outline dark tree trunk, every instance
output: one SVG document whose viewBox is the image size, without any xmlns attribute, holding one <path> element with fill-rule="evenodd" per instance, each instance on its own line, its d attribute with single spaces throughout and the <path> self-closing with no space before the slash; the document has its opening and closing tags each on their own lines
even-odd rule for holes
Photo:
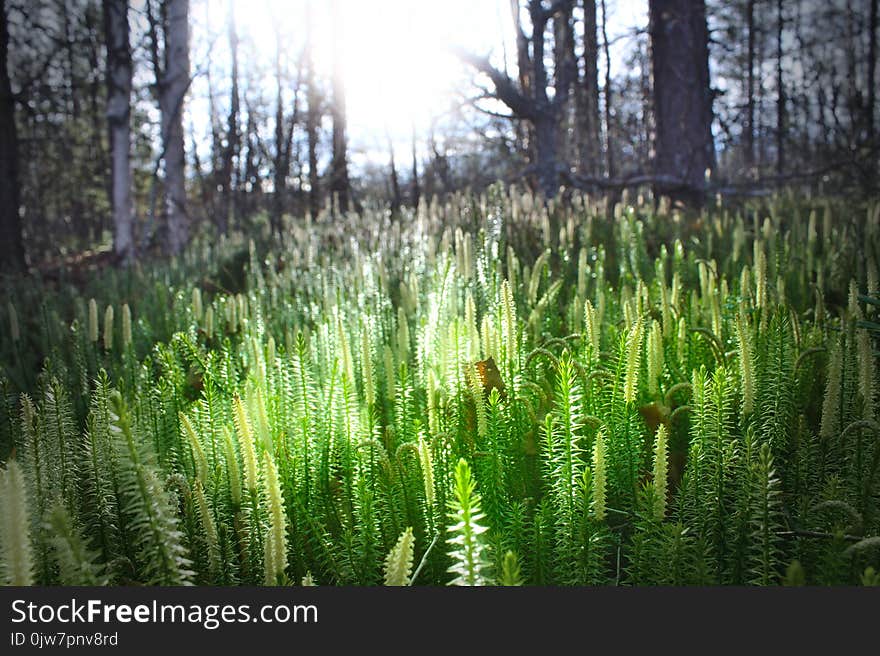
<svg viewBox="0 0 880 656">
<path fill-rule="evenodd" d="M 583 0 L 583 73 L 576 96 L 577 102 L 579 144 L 579 172 L 589 175 L 598 175 L 601 169 L 600 122 L 598 74 L 598 63 L 597 16 L 595 0 Z"/>
<path fill-rule="evenodd" d="M 243 172 L 238 183 L 239 189 L 236 190 L 240 199 L 241 217 L 249 217 L 258 206 L 262 195 L 262 180 L 260 174 L 260 154 L 263 150 L 260 141 L 253 108 L 247 103 L 247 121 L 245 129 L 245 140 L 247 149 L 244 155 L 244 161 Z"/>
<path fill-rule="evenodd" d="M 519 88 L 525 97 L 531 97 L 532 89 L 531 71 L 532 67 L 529 51 L 529 40 L 523 31 L 520 16 L 520 0 L 510 0 L 511 14 L 516 36 L 517 64 Z M 518 149 L 525 158 L 530 161 L 533 159 L 533 153 L 534 137 L 532 127 L 528 122 L 517 121 L 515 125 Z"/>
<path fill-rule="evenodd" d="M 417 146 L 415 125 L 413 126 L 412 133 L 412 169 L 411 173 L 412 177 L 411 184 L 411 200 L 414 208 L 418 208 L 421 195 L 421 189 L 419 180 L 419 176 L 417 154 Z"/>
<path fill-rule="evenodd" d="M 234 13 L 234 3 L 230 0 L 228 7 L 228 38 L 231 61 L 231 84 L 229 113 L 227 119 L 226 144 L 223 150 L 220 180 L 221 192 L 221 203 L 215 214 L 215 218 L 217 230 L 220 235 L 228 234 L 229 227 L 235 220 L 234 210 L 235 206 L 233 183 L 233 174 L 236 159 L 240 151 L 239 114 L 240 104 L 238 58 L 238 38 Z"/>
<path fill-rule="evenodd" d="M 450 178 L 450 172 L 448 163 L 448 159 L 445 153 L 440 151 L 432 128 L 429 138 L 429 145 L 432 156 L 432 164 L 431 166 L 433 174 L 439 179 L 441 191 L 445 195 L 452 189 L 452 182 Z"/>
<path fill-rule="evenodd" d="M 74 125 L 78 124 L 81 113 L 79 94 L 79 82 L 75 60 L 74 30 L 68 0 L 62 0 L 60 6 L 63 38 L 66 57 L 66 71 L 68 78 L 68 102 L 69 119 Z M 81 194 L 71 192 L 67 208 L 70 214 L 70 219 L 74 234 L 81 247 L 87 247 L 89 234 L 89 226 L 86 218 Z M 63 139 L 63 157 L 68 161 L 73 161 L 75 157 L 73 140 Z"/>
<path fill-rule="evenodd" d="M 287 179 L 290 173 L 293 147 L 293 130 L 299 119 L 299 89 L 302 71 L 302 58 L 298 68 L 294 91 L 292 114 L 289 118 L 285 117 L 283 106 L 283 96 L 280 34 L 276 34 L 278 46 L 276 58 L 276 78 L 275 149 L 273 167 L 273 190 L 271 212 L 271 225 L 273 232 L 280 235 L 282 230 L 282 217 L 288 200 Z"/>
<path fill-rule="evenodd" d="M 610 46 L 607 34 L 607 13 L 606 0 L 601 0 L 602 16 L 602 22 L 601 27 L 603 43 L 603 49 L 605 60 L 604 105 L 605 137 L 606 173 L 610 178 L 616 175 L 613 152 L 613 143 L 611 135 L 612 121 L 612 84 L 610 57 Z"/>
<path fill-rule="evenodd" d="M 786 91 L 783 76 L 783 30 L 784 26 L 783 15 L 783 0 L 777 0 L 776 64 L 777 108 L 776 142 L 777 156 L 777 174 L 781 176 L 785 169 L 786 105 Z"/>
<path fill-rule="evenodd" d="M 558 189 L 558 176 L 557 131 L 558 119 L 568 89 L 556 89 L 555 102 L 551 104 L 547 92 L 548 79 L 544 61 L 545 55 L 545 45 L 544 34 L 549 17 L 540 0 L 530 0 L 528 5 L 533 31 L 532 42 L 532 78 L 534 85 L 533 95 L 534 111 L 535 156 L 534 165 L 537 175 L 539 188 L 547 199 L 552 198 Z M 562 65 L 555 75 L 561 76 L 564 69 Z"/>
<path fill-rule="evenodd" d="M 330 191 L 333 196 L 334 208 L 343 213 L 348 211 L 349 205 L 349 192 L 350 186 L 347 159 L 347 122 L 346 105 L 342 64 L 342 59 L 338 51 L 341 28 L 339 24 L 341 18 L 337 0 L 330 0 L 332 22 L 334 26 L 333 43 L 333 101 L 332 108 L 333 130 L 333 149 L 331 169 Z"/>
<path fill-rule="evenodd" d="M 18 141 L 15 118 L 15 102 L 8 70 L 8 49 L 9 41 L 6 4 L 5 0 L 0 0 L 0 271 L 24 271 L 25 265 L 21 220 L 19 212 Z"/>
<path fill-rule="evenodd" d="M 712 100 L 709 82 L 708 51 L 708 34 L 704 2 L 691 0 L 650 0 L 649 7 L 655 124 L 654 163 L 655 175 L 670 181 L 655 184 L 657 193 L 690 203 L 700 203 L 703 194 L 706 170 L 714 167 L 714 148 L 711 131 L 712 115 Z"/>
<path fill-rule="evenodd" d="M 390 174 L 391 196 L 391 212 L 393 217 L 399 213 L 402 203 L 402 196 L 395 162 L 393 145 L 389 137 L 388 142 L 390 157 Z"/>
<path fill-rule="evenodd" d="M 135 258 L 135 246 L 133 228 L 134 217 L 132 200 L 131 139 L 130 119 L 132 82 L 132 62 L 128 13 L 128 0 L 104 0 L 104 14 L 107 55 L 107 114 L 111 155 L 111 201 L 113 220 L 114 254 L 123 262 L 127 263 Z"/>
<path fill-rule="evenodd" d="M 557 132 L 557 121 L 555 116 L 550 114 L 540 114 L 534 122 L 534 129 L 536 145 L 536 153 L 535 164 L 540 189 L 547 199 L 552 198 L 558 189 L 558 181 Z"/>
<path fill-rule="evenodd" d="M 867 86 L 868 92 L 866 112 L 868 141 L 871 146 L 875 145 L 876 125 L 876 88 L 877 84 L 876 73 L 877 57 L 878 6 L 880 1 L 876 0 L 871 0 L 868 30 L 869 40 L 867 75 Z"/>
<path fill-rule="evenodd" d="M 312 20 L 312 1 L 308 0 L 307 5 L 306 45 L 307 89 L 307 104 L 306 127 L 308 145 L 309 185 L 308 199 L 309 203 L 309 210 L 313 219 L 317 218 L 321 208 L 321 199 L 319 185 L 318 158 L 317 152 L 318 144 L 318 131 L 320 118 L 319 97 L 316 78 L 313 51 L 313 36 L 314 28 Z"/>
<path fill-rule="evenodd" d="M 216 224 L 216 216 L 218 212 L 217 189 L 221 184 L 222 164 L 223 151 L 219 117 L 217 112 L 210 57 L 204 64 L 204 69 L 207 88 L 208 116 L 211 134 L 210 172 L 206 174 L 206 180 L 211 183 L 205 185 L 205 210 L 209 219 Z M 207 25 L 210 21 L 211 11 L 210 3 L 205 3 L 205 21 Z"/>
<path fill-rule="evenodd" d="M 580 126 L 576 120 L 578 99 L 582 90 L 577 84 L 578 80 L 573 21 L 573 7 L 569 5 L 558 11 L 553 20 L 553 31 L 554 35 L 553 48 L 555 84 L 560 80 L 562 71 L 567 67 L 574 72 L 572 81 L 575 93 L 569 93 L 567 101 L 558 107 L 557 126 L 557 153 L 560 160 L 577 165 L 581 160 L 580 145 L 582 138 Z"/>
<path fill-rule="evenodd" d="M 285 167 L 285 120 L 283 99 L 282 64 L 281 48 L 282 44 L 280 32 L 276 26 L 275 78 L 276 82 L 276 97 L 274 134 L 275 148 L 273 167 L 273 188 L 272 203 L 270 215 L 271 230 L 273 234 L 281 235 L 282 218 L 286 194 L 287 178 L 289 171 L 289 162 Z"/>
<path fill-rule="evenodd" d="M 754 175 L 755 155 L 754 149 L 755 93 L 755 0 L 747 0 L 746 15 L 746 28 L 748 33 L 746 74 L 747 80 L 747 94 L 745 135 L 744 139 L 745 159 L 748 175 Z"/>
<path fill-rule="evenodd" d="M 102 83 L 101 77 L 96 74 L 91 76 L 88 84 L 89 94 L 89 116 L 91 123 L 91 131 L 88 156 L 91 163 L 93 179 L 102 185 L 112 207 L 112 175 L 106 175 L 111 168 L 103 137 L 106 133 L 103 121 L 104 115 L 100 94 Z M 96 72 L 101 69 L 101 51 L 105 46 L 106 36 L 103 32 L 102 6 L 99 1 L 87 5 L 85 12 L 85 25 L 88 36 L 88 61 L 91 70 Z M 106 213 L 95 209 L 96 219 L 92 224 L 93 231 L 90 237 L 92 243 L 100 241 L 106 226 Z"/>
<path fill-rule="evenodd" d="M 558 151 L 557 134 L 563 110 L 567 103 L 572 82 L 576 75 L 576 64 L 567 57 L 558 59 L 559 64 L 554 72 L 554 96 L 552 100 L 548 96 L 548 77 L 545 61 L 545 33 L 548 22 L 560 13 L 570 15 L 573 0 L 560 0 L 547 7 L 539 0 L 529 0 L 528 9 L 532 26 L 530 67 L 529 74 L 525 79 L 520 69 L 520 81 L 519 86 L 506 74 L 495 68 L 488 60 L 460 50 L 459 57 L 489 77 L 495 88 L 494 96 L 510 109 L 513 118 L 524 121 L 534 137 L 530 152 L 530 169 L 534 172 L 538 188 L 547 199 L 552 198 L 558 189 L 561 164 Z M 519 13 L 518 4 L 512 2 L 517 23 Z M 519 61 L 521 66 L 527 58 L 521 57 Z"/>
</svg>

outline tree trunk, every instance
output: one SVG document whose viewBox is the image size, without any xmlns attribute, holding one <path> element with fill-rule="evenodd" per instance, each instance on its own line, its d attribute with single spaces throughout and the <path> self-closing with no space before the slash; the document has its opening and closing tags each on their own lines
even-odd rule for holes
<svg viewBox="0 0 880 656">
<path fill-rule="evenodd" d="M 21 221 L 19 211 L 18 142 L 15 118 L 15 101 L 12 91 L 8 68 L 8 48 L 9 40 L 5 0 L 0 0 L 0 271 L 24 271 L 25 263 Z"/>
<path fill-rule="evenodd" d="M 217 188 L 221 186 L 223 150 L 220 122 L 216 106 L 216 98 L 213 81 L 211 61 L 209 57 L 204 66 L 204 71 L 207 89 L 208 117 L 211 134 L 210 173 L 205 177 L 211 182 L 205 186 L 206 192 L 205 210 L 210 220 L 216 222 L 216 217 L 219 212 L 217 197 Z M 209 24 L 211 14 L 210 3 L 205 3 L 205 14 L 204 18 L 205 24 Z"/>
<path fill-rule="evenodd" d="M 396 216 L 399 212 L 402 204 L 402 197 L 400 188 L 398 175 L 395 162 L 393 145 L 389 136 L 388 143 L 390 158 L 390 173 L 391 195 L 391 212 L 392 216 Z"/>
<path fill-rule="evenodd" d="M 517 65 L 519 86 L 522 93 L 525 97 L 531 97 L 532 89 L 531 71 L 532 67 L 529 52 L 529 40 L 523 31 L 520 16 L 520 5 L 519 0 L 510 0 L 511 13 L 516 35 Z M 534 137 L 532 127 L 527 123 L 517 121 L 516 125 L 517 147 L 525 158 L 529 161 L 533 160 L 533 147 Z"/>
<path fill-rule="evenodd" d="M 100 75 L 91 75 L 88 85 L 89 95 L 89 116 L 91 124 L 91 132 L 87 157 L 91 163 L 91 178 L 106 191 L 106 196 L 112 207 L 112 175 L 106 175 L 112 168 L 104 143 L 105 127 L 103 120 L 105 116 L 104 105 L 100 96 L 102 82 Z M 97 72 L 101 67 L 101 50 L 106 47 L 102 16 L 103 9 L 100 1 L 86 5 L 84 21 L 88 37 L 88 59 L 90 70 Z M 96 220 L 92 222 L 92 231 L 90 238 L 91 243 L 99 242 L 106 227 L 107 214 L 95 208 Z"/>
<path fill-rule="evenodd" d="M 558 126 L 556 116 L 552 113 L 539 114 L 534 123 L 535 142 L 536 148 L 535 166 L 539 187 L 546 199 L 553 198 L 558 188 L 559 161 L 557 151 L 557 132 Z"/>
<path fill-rule="evenodd" d="M 249 217 L 253 213 L 255 206 L 258 207 L 262 193 L 262 180 L 260 174 L 260 154 L 262 150 L 253 109 L 248 102 L 247 107 L 248 117 L 245 130 L 245 142 L 247 149 L 244 158 L 243 174 L 239 179 L 236 192 L 240 197 L 241 210 L 240 216 Z"/>
<path fill-rule="evenodd" d="M 548 80 L 544 57 L 545 44 L 544 33 L 550 16 L 544 8 L 541 0 L 529 0 L 529 12 L 532 24 L 532 71 L 534 114 L 535 156 L 534 165 L 537 175 L 539 187 L 546 199 L 553 198 L 558 188 L 558 169 L 557 136 L 558 124 L 568 93 L 568 88 L 561 80 L 564 76 L 566 66 L 560 58 L 558 70 L 554 71 L 556 79 L 554 102 L 550 102 L 547 92 Z"/>
<path fill-rule="evenodd" d="M 173 255 L 179 254 L 188 242 L 189 232 L 185 179 L 185 150 L 183 126 L 183 105 L 189 85 L 190 64 L 189 57 L 189 27 L 188 22 L 189 0 L 165 0 L 168 27 L 165 36 L 165 59 L 164 74 L 160 82 L 160 106 L 165 168 L 165 182 L 167 225 L 167 244 L 169 252 Z"/>
<path fill-rule="evenodd" d="M 276 80 L 276 96 L 274 136 L 275 148 L 273 167 L 273 184 L 272 207 L 270 215 L 271 233 L 280 235 L 286 190 L 286 183 L 288 172 L 284 162 L 285 144 L 285 118 L 284 114 L 281 54 L 281 37 L 280 32 L 276 26 L 275 76 Z"/>
<path fill-rule="evenodd" d="M 616 174 L 614 162 L 611 133 L 612 121 L 612 88 L 611 84 L 612 80 L 611 73 L 610 46 L 607 34 L 607 13 L 606 0 L 601 0 L 602 16 L 602 22 L 601 26 L 605 64 L 604 101 L 605 139 L 606 173 L 608 177 L 613 178 Z"/>
<path fill-rule="evenodd" d="M 66 55 L 66 63 L 69 121 L 78 126 L 81 111 L 79 95 L 79 82 L 75 60 L 75 54 L 73 17 L 67 0 L 62 0 L 60 4 L 60 17 L 62 25 L 63 42 Z M 88 248 L 89 226 L 86 220 L 85 210 L 81 195 L 77 193 L 70 193 L 67 206 L 70 216 L 70 222 L 79 246 L 83 248 Z M 74 141 L 70 139 L 64 139 L 60 142 L 63 144 L 62 157 L 68 161 L 73 161 L 76 156 L 74 152 Z"/>
<path fill-rule="evenodd" d="M 318 158 L 317 154 L 318 140 L 318 131 L 320 118 L 319 97 L 316 80 L 313 47 L 313 37 L 314 27 L 312 19 L 312 0 L 307 0 L 306 40 L 307 104 L 306 128 L 308 145 L 309 183 L 309 210 L 313 219 L 317 218 L 321 208 L 321 201 L 319 185 Z"/>
<path fill-rule="evenodd" d="M 554 95 L 552 101 L 548 95 L 548 77 L 545 61 L 545 33 L 548 22 L 558 14 L 570 15 L 572 0 L 561 0 L 546 8 L 540 0 L 528 0 L 528 10 L 532 24 L 530 72 L 527 78 L 529 86 L 525 88 L 521 69 L 519 89 L 509 76 L 495 68 L 488 60 L 460 50 L 458 54 L 465 61 L 489 77 L 495 88 L 494 96 L 510 109 L 513 117 L 526 123 L 534 137 L 530 153 L 530 168 L 537 176 L 537 186 L 548 200 L 558 191 L 560 166 L 557 137 L 561 117 L 568 100 L 572 82 L 576 77 L 576 66 L 570 57 L 558 57 L 554 78 Z M 518 4 L 511 2 L 518 21 Z M 521 67 L 524 58 L 520 58 Z"/>
<path fill-rule="evenodd" d="M 133 231 L 132 179 L 130 150 L 131 146 L 130 123 L 132 80 L 132 63 L 128 14 L 128 0 L 104 0 L 104 19 L 107 53 L 107 114 L 111 155 L 111 201 L 113 220 L 113 237 L 114 253 L 119 260 L 127 264 L 135 258 L 135 245 Z"/>
<path fill-rule="evenodd" d="M 233 173 L 235 160 L 240 151 L 239 116 L 240 100 L 239 93 L 238 50 L 238 38 L 234 10 L 234 2 L 230 0 L 228 7 L 228 38 L 231 61 L 231 84 L 229 113 L 227 119 L 226 144 L 223 153 L 220 185 L 222 189 L 220 206 L 216 212 L 215 217 L 218 232 L 221 236 L 228 234 L 229 227 L 235 217 L 234 212 L 235 204 L 233 196 Z"/>
<path fill-rule="evenodd" d="M 599 104 L 597 17 L 595 0 L 583 0 L 582 5 L 584 14 L 583 23 L 583 73 L 576 96 L 577 102 L 579 133 L 579 171 L 587 175 L 599 175 L 601 168 L 600 126 Z"/>
<path fill-rule="evenodd" d="M 785 169 L 786 95 L 784 83 L 782 62 L 783 56 L 783 0 L 777 0 L 777 37 L 776 42 L 777 50 L 776 55 L 777 115 L 776 136 L 777 158 L 777 175 L 782 175 Z"/>
<path fill-rule="evenodd" d="M 412 166 L 411 195 L 412 205 L 414 208 L 418 208 L 421 195 L 421 189 L 419 180 L 419 176 L 417 154 L 417 147 L 415 126 L 413 124 L 412 133 Z"/>
<path fill-rule="evenodd" d="M 333 72 L 332 80 L 333 90 L 332 118 L 333 122 L 333 148 L 331 170 L 330 190 L 334 201 L 334 208 L 343 213 L 347 212 L 349 207 L 349 179 L 347 162 L 346 109 L 345 93 L 342 66 L 342 58 L 339 52 L 341 27 L 340 22 L 341 18 L 337 0 L 331 0 L 330 7 L 333 29 L 333 54 L 332 58 Z"/>
<path fill-rule="evenodd" d="M 658 194 L 668 195 L 674 199 L 694 203 L 701 201 L 705 183 L 705 172 L 714 167 L 714 148 L 711 131 L 712 115 L 712 101 L 709 80 L 708 51 L 708 34 L 704 2 L 691 0 L 649 0 L 649 31 L 651 46 L 655 123 L 654 164 L 656 176 L 671 179 L 669 184 L 657 184 L 656 189 Z"/>
<path fill-rule="evenodd" d="M 562 77 L 562 71 L 567 67 L 575 71 L 574 82 L 578 81 L 575 47 L 574 30 L 572 23 L 573 17 L 573 7 L 569 5 L 558 11 L 553 20 L 553 29 L 554 39 L 553 46 L 555 87 L 560 81 Z M 557 133 L 557 155 L 562 161 L 574 164 L 580 162 L 580 152 L 579 145 L 581 140 L 580 129 L 576 119 L 578 98 L 581 94 L 581 88 L 575 85 L 574 103 L 572 103 L 571 93 L 567 102 L 559 106 L 558 110 Z M 575 103 L 575 109 L 570 106 Z"/>
<path fill-rule="evenodd" d="M 878 9 L 879 0 L 871 0 L 868 30 L 869 34 L 869 41 L 867 75 L 867 84 L 868 94 L 866 111 L 867 119 L 867 132 L 869 144 L 873 147 L 876 133 L 876 87 L 878 83 L 876 78 L 877 54 Z"/>
<path fill-rule="evenodd" d="M 748 175 L 753 175 L 755 162 L 754 141 L 755 101 L 754 95 L 755 91 L 755 23 L 754 19 L 755 7 L 755 0 L 747 0 L 746 28 L 748 33 L 747 56 L 747 104 L 744 146 L 745 150 L 745 161 Z"/>
</svg>

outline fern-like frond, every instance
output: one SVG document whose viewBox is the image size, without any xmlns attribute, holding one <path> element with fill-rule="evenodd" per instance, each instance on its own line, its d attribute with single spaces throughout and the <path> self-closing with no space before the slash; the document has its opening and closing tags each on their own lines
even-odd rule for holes
<svg viewBox="0 0 880 656">
<path fill-rule="evenodd" d="M 386 586 L 404 586 L 409 585 L 413 562 L 414 539 L 412 527 L 408 527 L 401 535 L 397 542 L 386 558 L 385 565 L 384 582 Z"/>
</svg>

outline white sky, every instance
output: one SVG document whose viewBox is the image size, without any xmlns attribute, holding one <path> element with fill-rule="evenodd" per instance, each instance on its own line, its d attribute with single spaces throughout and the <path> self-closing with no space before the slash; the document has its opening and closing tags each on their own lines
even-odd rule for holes
<svg viewBox="0 0 880 656">
<path fill-rule="evenodd" d="M 473 74 L 448 52 L 452 44 L 491 57 L 500 66 L 505 46 L 512 67 L 515 57 L 509 0 L 338 0 L 341 20 L 336 24 L 347 97 L 350 146 L 355 158 L 387 160 L 386 133 L 391 135 L 396 151 L 406 162 L 413 127 L 423 136 L 432 119 L 448 109 L 453 90 L 465 88 Z M 263 81 L 250 87 L 263 89 L 264 98 L 274 107 L 274 83 L 272 75 L 278 27 L 292 67 L 304 39 L 305 8 L 304 0 L 234 0 L 237 24 L 242 42 L 240 53 L 242 72 L 259 70 Z M 227 3 L 216 0 L 193 2 L 193 69 L 197 69 L 210 59 L 215 89 L 224 113 L 227 104 L 229 59 L 225 29 Z M 647 24 L 647 0 L 608 0 L 610 40 L 635 27 Z M 332 59 L 333 30 L 328 0 L 313 0 L 317 66 L 329 75 Z M 189 109 L 190 118 L 197 125 L 208 125 L 197 117 L 207 116 L 205 80 L 195 81 Z M 612 52 L 612 70 L 621 61 L 630 41 L 624 38 L 616 43 Z"/>
</svg>

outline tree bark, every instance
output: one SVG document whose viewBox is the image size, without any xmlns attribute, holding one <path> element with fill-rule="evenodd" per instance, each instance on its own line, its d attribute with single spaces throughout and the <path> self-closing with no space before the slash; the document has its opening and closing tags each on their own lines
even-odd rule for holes
<svg viewBox="0 0 880 656">
<path fill-rule="evenodd" d="M 274 136 L 275 146 L 273 169 L 273 184 L 272 207 L 270 215 L 271 233 L 280 235 L 286 192 L 287 177 L 289 169 L 285 165 L 284 159 L 285 147 L 285 116 L 284 112 L 282 61 L 281 51 L 282 45 L 280 31 L 276 25 L 275 35 L 276 39 L 275 66 L 276 96 Z"/>
<path fill-rule="evenodd" d="M 421 190 L 419 176 L 417 154 L 417 146 L 415 125 L 412 126 L 412 169 L 411 173 L 412 177 L 411 184 L 411 198 L 413 208 L 418 208 L 421 196 Z"/>
<path fill-rule="evenodd" d="M 391 196 L 391 212 L 392 216 L 396 216 L 399 212 L 402 204 L 402 196 L 395 161 L 393 144 L 389 136 L 388 138 L 388 144 L 390 156 L 390 174 Z"/>
<path fill-rule="evenodd" d="M 276 31 L 276 58 L 275 65 L 276 87 L 275 127 L 275 146 L 273 166 L 273 191 L 270 218 L 273 233 L 280 235 L 282 230 L 282 219 L 287 199 L 287 180 L 291 166 L 293 130 L 299 119 L 299 90 L 302 74 L 302 58 L 299 64 L 294 89 L 293 107 L 291 117 L 286 117 L 284 112 L 282 55 L 281 36 L 280 32 Z"/>
<path fill-rule="evenodd" d="M 134 217 L 132 199 L 131 140 L 130 115 L 131 111 L 132 67 L 128 13 L 128 0 L 104 0 L 104 19 L 107 54 L 107 114 L 111 155 L 111 201 L 113 221 L 113 243 L 115 256 L 122 262 L 128 265 L 135 257 L 135 244 L 133 230 Z"/>
<path fill-rule="evenodd" d="M 330 7 L 332 22 L 334 26 L 333 41 L 333 77 L 332 81 L 333 89 L 332 119 L 333 123 L 333 150 L 331 168 L 330 190 L 334 201 L 334 208 L 343 213 L 347 212 L 349 207 L 349 192 L 350 186 L 347 159 L 347 138 L 346 134 L 347 124 L 346 105 L 343 72 L 342 67 L 342 58 L 339 52 L 341 27 L 340 22 L 341 18 L 337 0 L 331 0 Z"/>
<path fill-rule="evenodd" d="M 712 100 L 709 82 L 708 49 L 708 34 L 704 2 L 691 0 L 649 0 L 649 32 L 651 46 L 654 106 L 656 129 L 654 148 L 654 170 L 656 176 L 668 176 L 681 182 L 673 185 L 656 185 L 657 194 L 668 195 L 674 199 L 699 204 L 705 185 L 705 172 L 714 167 L 714 146 L 711 133 L 712 113 Z"/>
<path fill-rule="evenodd" d="M 755 93 L 755 0 L 747 0 L 746 13 L 746 27 L 748 35 L 747 52 L 747 97 L 745 135 L 744 143 L 745 153 L 745 162 L 749 176 L 754 175 L 755 155 L 754 149 Z"/>
<path fill-rule="evenodd" d="M 867 86 L 868 92 L 866 112 L 867 118 L 867 132 L 869 145 L 873 146 L 876 134 L 876 91 L 877 81 L 876 76 L 877 56 L 878 7 L 880 0 L 871 0 L 868 30 L 869 41 L 867 75 Z"/>
<path fill-rule="evenodd" d="M 560 59 L 560 65 L 555 72 L 554 99 L 550 101 L 547 92 L 548 79 L 544 58 L 545 39 L 544 34 L 547 23 L 556 12 L 570 12 L 572 2 L 558 2 L 552 11 L 545 9 L 541 0 L 529 0 L 528 8 L 533 30 L 531 40 L 532 50 L 533 112 L 534 116 L 533 120 L 535 139 L 535 158 L 534 165 L 537 175 L 539 187 L 547 199 L 552 198 L 558 189 L 560 168 L 558 155 L 557 132 L 558 123 L 569 94 L 572 69 L 572 63 Z"/>
<path fill-rule="evenodd" d="M 489 77 L 495 88 L 494 97 L 505 104 L 510 110 L 514 119 L 526 121 L 534 136 L 534 143 L 530 151 L 530 169 L 534 171 L 538 187 L 547 200 L 554 196 L 559 186 L 559 175 L 562 168 L 558 153 L 557 133 L 562 109 L 567 103 L 572 82 L 576 75 L 576 65 L 567 58 L 562 58 L 554 74 L 554 96 L 552 100 L 548 96 L 548 77 L 545 61 L 545 33 L 548 22 L 558 14 L 570 12 L 573 0 L 557 0 L 547 7 L 539 0 L 528 0 L 528 11 L 532 25 L 530 68 L 527 89 L 523 85 L 523 79 L 521 70 L 519 87 L 510 77 L 493 66 L 488 60 L 460 50 L 458 54 L 461 59 Z M 518 21 L 518 6 L 512 4 Z"/>
<path fill-rule="evenodd" d="M 529 41 L 523 30 L 520 18 L 520 5 L 519 0 L 510 0 L 511 14 L 514 25 L 516 37 L 517 63 L 519 88 L 525 97 L 530 97 L 532 92 L 531 71 L 532 66 L 529 51 Z M 528 123 L 516 122 L 517 147 L 528 161 L 533 159 L 533 148 L 534 136 L 531 127 Z"/>
<path fill-rule="evenodd" d="M 0 271 L 23 271 L 26 267 L 25 262 L 21 220 L 19 210 L 20 204 L 18 170 L 18 139 L 15 116 L 15 99 L 12 91 L 8 68 L 8 48 L 9 42 L 6 0 L 0 0 Z"/>
<path fill-rule="evenodd" d="M 573 7 L 569 5 L 559 11 L 553 18 L 553 50 L 555 83 L 560 80 L 562 71 L 567 67 L 574 72 L 572 83 L 575 92 L 568 94 L 568 100 L 558 108 L 557 133 L 558 155 L 559 159 L 570 164 L 578 164 L 580 160 L 580 152 L 581 130 L 576 119 L 578 99 L 582 88 L 577 84 L 578 79 L 573 22 Z"/>
<path fill-rule="evenodd" d="M 601 0 L 602 16 L 601 28 L 605 61 L 604 102 L 605 137 L 606 174 L 613 178 L 616 174 L 613 152 L 613 143 L 611 135 L 612 119 L 612 82 L 610 56 L 610 46 L 607 34 L 607 13 L 606 0 Z"/>
<path fill-rule="evenodd" d="M 244 154 L 243 172 L 237 183 L 236 191 L 240 204 L 240 216 L 247 217 L 251 215 L 262 194 L 262 180 L 260 174 L 260 168 L 261 154 L 263 150 L 256 124 L 254 108 L 246 101 L 247 113 L 248 118 L 245 129 L 245 144 L 247 148 Z"/>
<path fill-rule="evenodd" d="M 76 49 L 74 27 L 68 0 L 60 0 L 60 17 L 62 25 L 63 45 L 66 55 L 66 65 L 69 120 L 75 125 L 79 122 L 81 111 L 79 93 L 79 78 L 77 71 L 75 53 Z M 89 230 L 83 201 L 80 193 L 71 193 L 69 198 L 68 209 L 70 216 L 70 222 L 80 247 L 88 247 Z M 62 139 L 63 148 L 62 157 L 68 161 L 72 161 L 76 158 L 73 139 Z"/>
<path fill-rule="evenodd" d="M 106 115 L 100 94 L 102 84 L 106 81 L 96 74 L 90 77 L 88 84 L 90 126 L 91 130 L 87 155 L 91 166 L 92 181 L 96 181 L 106 192 L 106 197 L 112 207 L 112 175 L 106 175 L 112 168 L 104 142 L 105 128 L 104 119 Z M 103 9 L 101 2 L 94 2 L 86 5 L 84 23 L 88 40 L 87 55 L 90 70 L 97 72 L 101 69 L 101 51 L 107 49 L 102 19 Z M 94 211 L 96 220 L 92 220 L 92 232 L 89 239 L 92 243 L 100 241 L 106 226 L 107 215 L 96 208 Z"/>
<path fill-rule="evenodd" d="M 598 62 L 597 13 L 595 0 L 582 0 L 583 14 L 583 75 L 580 79 L 579 88 L 576 95 L 577 103 L 579 144 L 579 172 L 595 176 L 601 169 L 600 123 L 598 75 Z"/>
<path fill-rule="evenodd" d="M 313 36 L 314 28 L 312 18 L 312 0 L 307 0 L 306 38 L 307 104 L 306 127 L 308 145 L 309 183 L 308 204 L 312 218 L 316 219 L 321 209 L 320 185 L 317 150 L 318 146 L 318 132 L 320 117 L 320 99 L 317 87 L 315 71 L 313 47 Z"/>
<path fill-rule="evenodd" d="M 167 225 L 167 244 L 169 252 L 173 255 L 179 254 L 188 242 L 189 232 L 185 178 L 185 150 L 183 124 L 183 105 L 190 81 L 189 40 L 189 27 L 188 22 L 189 0 L 165 0 L 165 9 L 167 17 L 167 30 L 165 34 L 165 58 L 164 73 L 159 83 L 159 99 L 164 152 Z"/>
<path fill-rule="evenodd" d="M 782 175 L 785 169 L 785 146 L 786 114 L 786 92 L 784 83 L 782 62 L 783 58 L 783 30 L 784 26 L 783 15 L 783 0 L 777 0 L 776 64 L 777 108 L 776 142 L 777 154 L 777 175 Z"/>
<path fill-rule="evenodd" d="M 220 235 L 228 234 L 229 227 L 235 218 L 235 209 L 233 179 L 234 163 L 240 152 L 239 110 L 240 106 L 239 81 L 238 48 L 239 43 L 234 12 L 234 1 L 230 0 L 228 7 L 228 38 L 231 61 L 231 73 L 230 105 L 227 120 L 226 143 L 223 149 L 221 174 L 220 178 L 221 196 L 221 205 L 215 213 L 217 230 Z"/>
</svg>

